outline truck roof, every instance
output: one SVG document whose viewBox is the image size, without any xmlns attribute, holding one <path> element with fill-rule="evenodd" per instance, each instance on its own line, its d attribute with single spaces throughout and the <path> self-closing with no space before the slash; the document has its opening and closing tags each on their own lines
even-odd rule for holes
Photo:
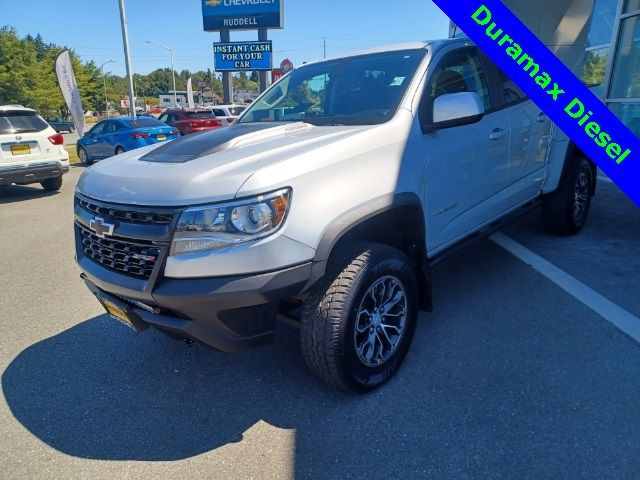
<svg viewBox="0 0 640 480">
<path fill-rule="evenodd" d="M 430 46 L 437 48 L 444 45 L 458 43 L 463 44 L 472 42 L 467 38 L 453 38 L 451 39 L 447 39 L 431 40 L 408 42 L 384 45 L 367 49 L 352 51 L 329 57 L 325 60 L 332 60 L 356 56 L 387 52 L 407 50 L 425 49 Z M 308 64 L 321 62 L 325 59 L 306 63 Z"/>
</svg>

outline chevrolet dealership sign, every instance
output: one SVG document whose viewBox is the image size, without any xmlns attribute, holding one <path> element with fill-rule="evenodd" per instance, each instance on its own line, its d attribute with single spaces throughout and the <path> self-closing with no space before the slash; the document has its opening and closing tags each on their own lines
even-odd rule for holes
<svg viewBox="0 0 640 480">
<path fill-rule="evenodd" d="M 202 0 L 204 31 L 237 30 L 253 30 L 261 28 L 283 28 L 284 0 Z"/>
</svg>

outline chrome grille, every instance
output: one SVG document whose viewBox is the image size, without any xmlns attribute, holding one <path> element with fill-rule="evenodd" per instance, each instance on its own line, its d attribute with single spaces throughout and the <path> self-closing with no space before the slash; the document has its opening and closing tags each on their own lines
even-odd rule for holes
<svg viewBox="0 0 640 480">
<path fill-rule="evenodd" d="M 101 216 L 107 216 L 116 220 L 125 221 L 131 223 L 162 225 L 170 225 L 174 217 L 174 212 L 150 211 L 146 211 L 143 209 L 130 209 L 123 206 L 107 205 L 97 203 L 78 196 L 77 195 L 76 200 L 78 205 L 85 210 L 93 214 Z"/>
<path fill-rule="evenodd" d="M 78 225 L 82 247 L 86 256 L 98 264 L 110 270 L 133 277 L 148 280 L 152 274 L 161 251 L 159 247 L 139 242 L 116 238 L 100 238 L 92 232 Z"/>
</svg>

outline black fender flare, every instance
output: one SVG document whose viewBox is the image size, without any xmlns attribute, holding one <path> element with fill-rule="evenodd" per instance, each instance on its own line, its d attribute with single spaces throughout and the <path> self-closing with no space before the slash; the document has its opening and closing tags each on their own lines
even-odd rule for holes
<svg viewBox="0 0 640 480">
<path fill-rule="evenodd" d="M 336 245 L 350 233 L 355 231 L 358 227 L 362 226 L 369 220 L 382 214 L 388 213 L 403 208 L 416 208 L 422 215 L 422 224 L 417 226 L 419 234 L 415 241 L 415 246 L 418 250 L 419 260 L 417 264 L 421 286 L 428 286 L 429 269 L 426 251 L 426 237 L 423 206 L 420 198 L 415 192 L 402 192 L 378 197 L 352 208 L 333 220 L 323 231 L 313 260 L 310 278 L 303 290 L 304 293 L 317 283 L 325 274 L 329 259 Z M 424 304 L 428 310 L 431 304 L 430 288 L 428 288 L 428 299 Z"/>
</svg>

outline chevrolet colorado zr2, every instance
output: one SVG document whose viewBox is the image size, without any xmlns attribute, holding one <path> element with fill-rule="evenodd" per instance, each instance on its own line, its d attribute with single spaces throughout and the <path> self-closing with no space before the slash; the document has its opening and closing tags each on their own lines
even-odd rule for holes
<svg viewBox="0 0 640 480">
<path fill-rule="evenodd" d="M 420 310 L 431 310 L 430 269 L 446 255 L 529 208 L 541 207 L 543 222 L 550 231 L 571 236 L 584 226 L 595 189 L 596 168 L 520 89 L 467 39 L 402 44 L 305 65 L 284 76 L 251 104 L 231 126 L 128 152 L 88 168 L 78 181 L 75 202 L 76 255 L 86 284 L 111 315 L 139 331 L 151 326 L 175 337 L 194 340 L 226 352 L 238 352 L 270 342 L 278 318 L 300 326 L 301 349 L 311 371 L 332 385 L 358 392 L 368 392 L 388 380 L 400 367 L 411 343 Z"/>
</svg>

